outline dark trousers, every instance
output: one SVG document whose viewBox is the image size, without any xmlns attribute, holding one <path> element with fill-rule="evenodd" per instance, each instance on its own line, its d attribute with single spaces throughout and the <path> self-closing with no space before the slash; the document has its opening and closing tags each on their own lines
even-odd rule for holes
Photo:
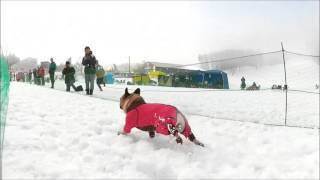
<svg viewBox="0 0 320 180">
<path fill-rule="evenodd" d="M 34 84 L 37 84 L 37 79 L 36 81 L 37 77 L 35 76 L 33 76 L 33 80 Z"/>
<path fill-rule="evenodd" d="M 43 76 L 39 78 L 41 79 L 41 85 L 43 85 L 44 87 L 45 83 L 45 80 Z"/>
<path fill-rule="evenodd" d="M 41 77 L 37 76 L 36 79 L 36 81 L 35 81 L 37 85 L 41 85 Z"/>
<path fill-rule="evenodd" d="M 72 83 L 67 83 L 66 86 L 66 91 L 70 91 L 70 85 L 74 90 L 75 92 L 76 90 L 76 88 L 74 84 Z"/>
<path fill-rule="evenodd" d="M 86 90 L 93 90 L 94 88 L 94 82 L 96 75 L 94 74 L 85 74 L 85 78 Z"/>
<path fill-rule="evenodd" d="M 104 84 L 105 87 L 105 83 L 103 77 L 101 78 L 97 78 L 96 83 L 97 81 L 97 85 L 102 92 L 102 90 L 101 85 L 99 84 Z"/>
<path fill-rule="evenodd" d="M 52 89 L 54 87 L 55 77 L 55 73 L 50 73 L 50 77 L 51 85 Z"/>
</svg>

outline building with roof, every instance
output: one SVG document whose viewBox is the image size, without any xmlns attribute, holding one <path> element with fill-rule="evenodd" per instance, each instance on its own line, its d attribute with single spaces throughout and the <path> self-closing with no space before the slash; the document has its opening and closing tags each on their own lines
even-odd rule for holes
<svg viewBox="0 0 320 180">
<path fill-rule="evenodd" d="M 184 67 L 180 64 L 163 63 L 159 62 L 153 62 L 149 61 L 151 62 L 145 62 L 144 69 L 144 73 L 147 73 L 151 71 L 158 71 L 163 72 L 167 74 L 173 74 L 186 72 L 190 72 L 196 69 L 198 70 L 201 68 L 195 67 Z"/>
</svg>

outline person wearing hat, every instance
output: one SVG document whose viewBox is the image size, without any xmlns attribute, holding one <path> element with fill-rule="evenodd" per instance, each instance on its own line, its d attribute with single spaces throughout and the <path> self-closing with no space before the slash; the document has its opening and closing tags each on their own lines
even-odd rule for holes
<svg viewBox="0 0 320 180">
<path fill-rule="evenodd" d="M 85 56 L 84 56 L 82 61 L 82 65 L 86 67 L 84 69 L 85 75 L 86 93 L 88 95 L 92 95 L 93 93 L 94 87 L 94 83 L 96 75 L 96 68 L 97 62 L 95 56 L 93 55 L 91 50 L 89 46 L 85 47 Z"/>
<path fill-rule="evenodd" d="M 56 67 L 56 63 L 54 61 L 52 57 L 50 60 L 51 62 L 49 66 L 49 72 L 51 84 L 51 88 L 54 88 L 55 76 Z"/>
<path fill-rule="evenodd" d="M 67 61 L 65 67 L 62 72 L 62 73 L 65 77 L 66 91 L 70 92 L 70 86 L 76 91 L 77 91 L 75 85 L 74 86 L 75 80 L 75 76 L 74 78 L 75 72 L 75 71 L 74 67 L 71 66 L 69 61 Z"/>
</svg>

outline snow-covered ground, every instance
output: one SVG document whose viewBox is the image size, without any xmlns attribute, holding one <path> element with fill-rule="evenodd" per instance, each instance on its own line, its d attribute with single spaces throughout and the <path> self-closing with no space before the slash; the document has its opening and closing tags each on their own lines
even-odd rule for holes
<svg viewBox="0 0 320 180">
<path fill-rule="evenodd" d="M 268 124 L 283 125 L 285 120 L 285 92 L 278 90 L 252 91 L 215 90 L 188 88 L 155 87 L 151 86 L 136 86 L 132 85 L 128 86 L 120 85 L 107 85 L 101 93 L 96 86 L 94 96 L 95 97 L 114 101 L 118 101 L 123 93 L 126 86 L 132 91 L 139 87 L 142 89 L 142 96 L 145 98 L 146 102 L 153 103 L 163 103 L 175 105 L 184 112 L 190 115 L 207 116 L 205 117 L 251 122 Z M 315 94 L 296 92 L 290 92 L 288 94 L 288 111 L 287 124 L 293 126 L 298 126 L 315 128 L 319 128 L 319 94 Z M 56 89 L 64 91 L 65 89 L 65 85 L 63 81 L 56 81 Z M 85 86 L 81 78 L 80 81 L 74 84 Z M 80 94 L 85 94 L 85 92 L 80 92 Z"/>
<path fill-rule="evenodd" d="M 196 136 L 205 143 L 206 147 L 202 148 L 194 145 L 187 141 L 181 146 L 176 144 L 172 137 L 157 135 L 155 139 L 149 139 L 147 134 L 135 129 L 129 136 L 117 136 L 116 132 L 123 127 L 125 115 L 120 111 L 118 100 L 123 92 L 124 86 L 108 86 L 103 92 L 95 91 L 93 97 L 83 96 L 83 93 L 69 93 L 23 83 L 12 83 L 10 89 L 10 97 L 5 135 L 3 162 L 3 178 L 73 178 L 142 178 L 146 179 L 165 178 L 181 179 L 192 178 L 265 178 L 272 179 L 276 178 L 291 179 L 295 178 L 314 179 L 319 178 L 319 129 L 311 129 L 276 126 L 271 126 L 246 122 L 229 121 L 201 116 L 223 117 L 255 122 L 279 124 L 283 123 L 283 103 L 284 93 L 279 91 L 240 92 L 236 91 L 216 91 L 190 92 L 194 89 L 158 87 L 142 87 L 142 94 L 148 102 L 157 102 L 173 104 L 182 110 L 186 115 Z M 319 127 L 319 95 L 289 92 L 291 96 L 297 96 L 296 102 L 299 106 L 292 105 L 289 110 L 288 121 L 294 125 L 298 125 Z M 57 82 L 56 89 L 65 90 L 63 82 Z M 185 92 L 166 92 L 164 91 L 187 91 Z M 134 89 L 135 85 L 129 88 Z"/>
</svg>

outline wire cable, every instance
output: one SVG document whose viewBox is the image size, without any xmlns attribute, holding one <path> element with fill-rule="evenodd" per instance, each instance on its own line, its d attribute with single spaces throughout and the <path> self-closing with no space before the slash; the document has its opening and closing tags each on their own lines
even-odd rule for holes
<svg viewBox="0 0 320 180">
<path fill-rule="evenodd" d="M 310 57 L 319 58 L 320 56 L 318 55 L 312 55 L 300 53 L 290 51 L 284 50 L 286 53 L 297 55 L 302 56 L 306 56 Z"/>
<path fill-rule="evenodd" d="M 183 67 L 195 65 L 205 64 L 209 63 L 218 62 L 231 61 L 239 59 L 251 57 L 264 55 L 268 54 L 272 54 L 282 52 L 281 50 L 277 50 L 279 51 L 274 51 L 261 53 L 248 55 L 235 57 L 229 58 L 218 59 L 204 62 L 195 63 L 182 65 L 174 66 L 172 66 L 176 68 L 180 67 Z"/>
</svg>

